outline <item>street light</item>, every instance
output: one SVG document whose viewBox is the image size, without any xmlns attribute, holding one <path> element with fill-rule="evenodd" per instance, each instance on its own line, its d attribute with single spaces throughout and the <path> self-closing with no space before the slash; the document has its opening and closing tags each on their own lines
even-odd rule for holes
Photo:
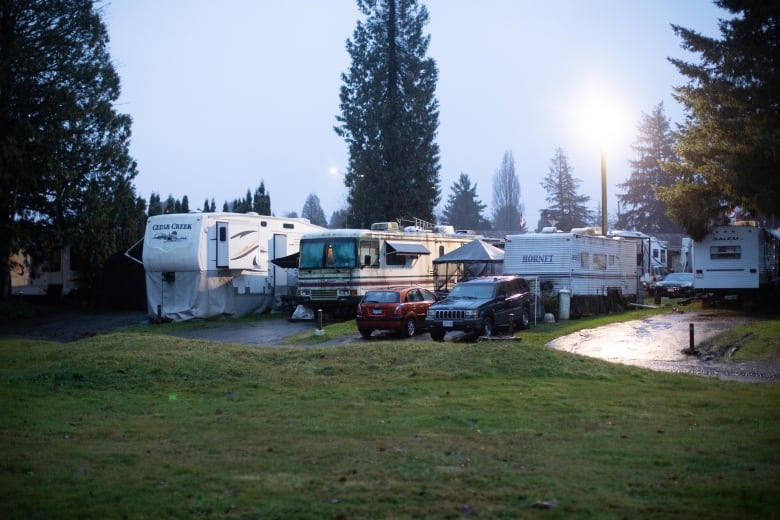
<svg viewBox="0 0 780 520">
<path fill-rule="evenodd" d="M 612 143 L 618 137 L 625 120 L 618 108 L 617 99 L 613 94 L 602 88 L 592 86 L 585 92 L 586 100 L 583 104 L 584 111 L 582 115 L 584 127 L 590 135 L 595 130 L 600 142 L 601 203 L 601 234 L 606 237 L 608 229 L 607 217 L 607 164 L 607 145 Z"/>
</svg>

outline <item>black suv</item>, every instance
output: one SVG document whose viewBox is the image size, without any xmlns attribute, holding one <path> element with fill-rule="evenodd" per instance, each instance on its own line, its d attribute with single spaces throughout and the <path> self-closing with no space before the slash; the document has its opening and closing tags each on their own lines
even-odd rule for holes
<svg viewBox="0 0 780 520">
<path fill-rule="evenodd" d="M 426 325 L 433 340 L 442 341 L 447 331 L 456 330 L 478 333 L 485 336 L 491 336 L 495 329 L 509 327 L 511 318 L 517 328 L 529 328 L 534 297 L 526 281 L 519 276 L 508 276 L 481 277 L 458 283 L 446 297 L 429 308 L 426 320 Z"/>
</svg>

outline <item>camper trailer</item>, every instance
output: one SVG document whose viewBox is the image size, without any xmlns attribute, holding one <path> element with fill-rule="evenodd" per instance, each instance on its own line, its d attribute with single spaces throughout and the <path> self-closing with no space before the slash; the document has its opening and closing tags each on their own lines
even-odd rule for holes
<svg viewBox="0 0 780 520">
<path fill-rule="evenodd" d="M 638 231 L 628 231 L 616 230 L 609 233 L 610 237 L 619 237 L 632 240 L 636 243 L 637 265 L 641 270 L 640 278 L 643 287 L 648 288 L 655 282 L 662 280 L 669 273 L 668 264 L 669 260 L 668 253 L 668 243 L 657 238 Z"/>
<path fill-rule="evenodd" d="M 301 238 L 299 268 L 298 291 L 295 303 L 313 311 L 320 309 L 335 315 L 352 315 L 365 291 L 393 286 L 419 285 L 435 291 L 432 261 L 481 236 L 451 233 L 446 229 L 425 228 L 413 226 L 401 230 L 396 222 L 374 223 L 371 230 L 362 229 L 343 229 L 322 231 L 310 233 Z"/>
<path fill-rule="evenodd" d="M 582 301 L 592 296 L 609 296 L 611 291 L 619 291 L 621 298 L 636 299 L 639 274 L 637 263 L 636 242 L 631 239 L 602 237 L 585 228 L 566 233 L 532 233 L 506 236 L 503 274 L 517 274 L 528 278 L 537 277 L 542 295 L 556 295 L 564 290 L 574 298 L 580 297 Z"/>
<path fill-rule="evenodd" d="M 693 256 L 694 287 L 697 294 L 710 294 L 717 296 L 736 294 L 746 294 L 764 287 L 777 286 L 780 279 L 778 268 L 778 256 L 780 252 L 780 232 L 776 230 L 768 230 L 749 223 L 745 225 L 716 226 L 703 240 L 694 242 Z"/>
<path fill-rule="evenodd" d="M 159 214 L 148 219 L 144 238 L 143 259 L 146 281 L 148 310 L 151 315 L 164 320 L 182 321 L 194 318 L 210 318 L 222 315 L 241 316 L 256 312 L 267 312 L 279 306 L 282 296 L 294 292 L 295 279 L 291 274 L 271 261 L 297 252 L 300 238 L 305 233 L 323 229 L 304 219 L 229 213 Z"/>
<path fill-rule="evenodd" d="M 21 251 L 9 257 L 11 288 L 11 294 L 15 296 L 48 296 L 53 297 L 68 296 L 76 292 L 80 287 L 79 272 L 73 269 L 70 245 L 56 247 L 51 250 L 49 258 L 41 261 L 34 261 L 31 255 Z"/>
</svg>

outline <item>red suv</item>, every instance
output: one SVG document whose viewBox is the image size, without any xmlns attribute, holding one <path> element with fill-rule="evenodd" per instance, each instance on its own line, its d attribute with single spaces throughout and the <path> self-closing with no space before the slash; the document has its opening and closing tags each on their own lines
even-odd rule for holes
<svg viewBox="0 0 780 520">
<path fill-rule="evenodd" d="M 357 306 L 356 323 L 359 332 L 365 338 L 369 338 L 374 330 L 391 330 L 399 332 L 403 335 L 409 337 L 413 336 L 420 330 L 425 329 L 425 321 L 429 307 L 438 300 L 436 295 L 428 289 L 414 286 L 413 287 L 391 288 L 368 291 Z"/>
</svg>

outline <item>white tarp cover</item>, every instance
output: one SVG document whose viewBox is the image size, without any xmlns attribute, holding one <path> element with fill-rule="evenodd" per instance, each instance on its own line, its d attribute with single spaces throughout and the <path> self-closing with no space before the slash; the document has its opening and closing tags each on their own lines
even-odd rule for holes
<svg viewBox="0 0 780 520">
<path fill-rule="evenodd" d="M 184 321 L 196 318 L 206 319 L 221 315 L 234 316 L 243 316 L 257 311 L 262 312 L 270 309 L 274 297 L 270 294 L 260 294 L 249 292 L 249 286 L 238 287 L 234 276 L 220 276 L 213 272 L 200 271 L 194 272 L 174 272 L 175 278 L 167 282 L 161 272 L 146 272 L 146 279 L 148 308 L 150 315 L 157 316 L 159 304 L 162 318 L 177 321 Z M 249 284 L 246 276 L 238 283 Z"/>
</svg>

